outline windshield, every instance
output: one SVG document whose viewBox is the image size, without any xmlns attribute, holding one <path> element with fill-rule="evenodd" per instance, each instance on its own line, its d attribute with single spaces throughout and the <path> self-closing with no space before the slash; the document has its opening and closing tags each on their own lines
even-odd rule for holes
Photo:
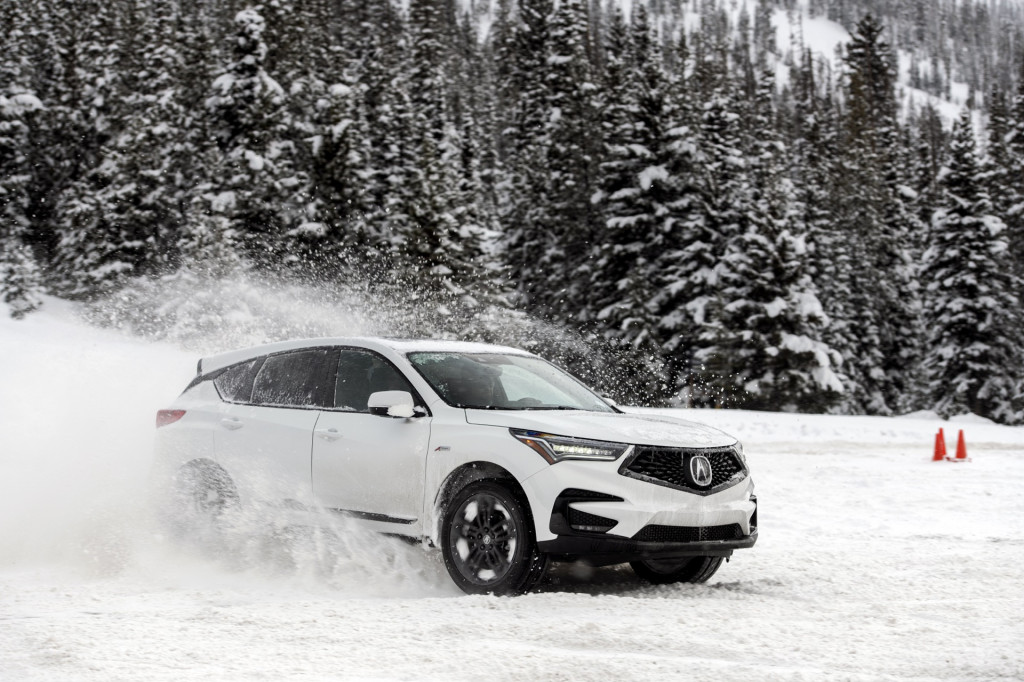
<svg viewBox="0 0 1024 682">
<path fill-rule="evenodd" d="M 417 352 L 407 355 L 412 364 L 437 393 L 450 405 L 465 408 L 508 410 L 578 410 L 608 412 L 614 411 L 606 402 L 577 380 L 551 364 L 537 357 L 484 353 L 430 352 Z"/>
</svg>

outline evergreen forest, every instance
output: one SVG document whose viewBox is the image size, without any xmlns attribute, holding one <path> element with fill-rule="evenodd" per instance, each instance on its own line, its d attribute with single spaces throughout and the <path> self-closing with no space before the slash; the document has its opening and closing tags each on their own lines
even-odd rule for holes
<svg viewBox="0 0 1024 682">
<path fill-rule="evenodd" d="M 235 275 L 322 290 L 348 286 L 414 304 L 431 324 L 402 331 L 513 343 L 548 353 L 551 338 L 529 332 L 531 319 L 572 332 L 587 348 L 564 363 L 624 403 L 887 415 L 930 409 L 943 416 L 971 413 L 1012 425 L 1024 421 L 1024 3 L 1008 0 L 538 0 L 407 0 L 265 0 L 0 0 L 0 297 L 13 317 L 31 316 L 45 293 L 107 311 L 106 321 L 166 334 L 174 303 L 145 312 L 132 305 L 140 291 L 192 292 Z M 809 32 L 829 20 L 849 32 L 833 53 L 822 54 Z M 518 337 L 493 321 L 523 321 Z"/>
</svg>

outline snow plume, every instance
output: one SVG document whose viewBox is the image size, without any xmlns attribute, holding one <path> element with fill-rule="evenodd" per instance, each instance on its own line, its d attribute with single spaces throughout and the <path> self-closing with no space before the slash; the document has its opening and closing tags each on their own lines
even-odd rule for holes
<svg viewBox="0 0 1024 682">
<path fill-rule="evenodd" d="M 439 554 L 426 552 L 417 544 L 375 533 L 327 512 L 296 512 L 255 505 L 229 511 L 219 521 L 217 526 L 204 526 L 181 533 L 161 525 L 162 534 L 143 548 L 137 561 L 148 567 L 153 564 L 165 565 L 168 561 L 213 575 L 234 576 L 243 581 L 298 588 L 310 592 L 373 596 L 435 596 L 460 594 L 448 577 Z M 167 578 L 180 582 L 182 575 L 168 575 Z"/>
<path fill-rule="evenodd" d="M 433 286 L 424 281 L 385 280 L 381 277 L 361 277 L 316 285 L 245 273 L 217 278 L 185 270 L 162 279 L 140 279 L 120 291 L 89 306 L 84 313 L 89 321 L 99 326 L 115 328 L 151 341 L 169 342 L 201 356 L 253 345 L 298 338 L 372 336 L 407 338 L 432 338 L 500 343 L 532 351 L 560 365 L 594 387 L 630 404 L 656 404 L 658 388 L 650 386 L 650 377 L 634 375 L 630 368 L 650 358 L 637 358 L 635 349 L 614 346 L 600 339 L 588 337 L 561 324 L 549 323 L 516 310 L 498 295 L 487 298 L 458 289 Z"/>
<path fill-rule="evenodd" d="M 350 527 L 346 519 L 327 519 L 314 531 L 291 511 L 243 509 L 232 515 L 218 532 L 191 534 L 186 543 L 156 511 L 150 485 L 155 411 L 171 402 L 195 370 L 195 355 L 165 343 L 155 343 L 82 324 L 77 307 L 49 298 L 43 310 L 18 322 L 0 315 L 0 371 L 5 387 L 0 393 L 0 519 L 0 564 L 8 570 L 49 571 L 91 578 L 154 579 L 172 587 L 240 583 L 270 586 L 286 585 L 306 591 L 369 594 L 449 594 L 454 590 L 438 560 L 417 547 Z M 250 312 L 256 315 L 275 310 L 271 302 Z M 247 328 L 235 322 L 234 330 Z"/>
<path fill-rule="evenodd" d="M 367 307 L 368 297 L 362 297 L 356 288 L 341 287 L 334 289 L 306 287 L 278 279 L 258 278 L 240 274 L 225 278 L 214 278 L 184 270 L 170 277 L 138 280 L 118 293 L 92 304 L 86 311 L 88 320 L 101 326 L 113 327 L 152 341 L 167 341 L 198 354 L 208 354 L 292 338 L 331 336 L 357 336 L 387 333 L 397 327 L 385 306 Z"/>
<path fill-rule="evenodd" d="M 293 521 L 291 510 L 236 514 L 218 537 L 200 537 L 185 547 L 156 515 L 150 493 L 154 413 L 172 401 L 193 375 L 199 355 L 267 341 L 308 336 L 367 334 L 485 339 L 532 348 L 572 368 L 596 371 L 611 355 L 597 351 L 583 339 L 510 310 L 480 306 L 474 313 L 444 297 L 425 294 L 412 285 L 382 289 L 363 284 L 314 287 L 242 276 L 224 279 L 179 276 L 140 282 L 88 307 L 48 298 L 42 311 L 18 321 L 0 315 L 0 374 L 5 380 L 0 396 L 0 517 L 11 521 L 0 525 L 0 559 L 7 568 L 33 570 L 45 565 L 75 575 L 136 578 L 153 575 L 174 585 L 197 580 L 261 581 L 329 592 L 380 590 L 380 594 L 446 594 L 453 589 L 436 557 L 396 540 L 358 533 L 341 518 L 314 532 Z"/>
</svg>

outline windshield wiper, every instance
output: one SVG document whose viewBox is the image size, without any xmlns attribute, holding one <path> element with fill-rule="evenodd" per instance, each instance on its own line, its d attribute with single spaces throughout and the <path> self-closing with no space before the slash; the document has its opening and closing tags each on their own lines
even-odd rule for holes
<svg viewBox="0 0 1024 682">
<path fill-rule="evenodd" d="M 579 411 L 583 410 L 583 408 L 568 406 L 534 406 L 522 408 L 528 410 L 566 411 Z"/>
<path fill-rule="evenodd" d="M 486 406 L 468 405 L 457 405 L 461 409 L 485 410 L 494 411 L 586 411 L 590 411 L 585 408 L 566 406 L 500 406 L 490 405 Z"/>
</svg>

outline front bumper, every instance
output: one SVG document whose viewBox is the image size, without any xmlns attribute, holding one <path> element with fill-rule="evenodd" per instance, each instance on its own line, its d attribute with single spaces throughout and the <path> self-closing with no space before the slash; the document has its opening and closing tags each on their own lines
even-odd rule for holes
<svg viewBox="0 0 1024 682">
<path fill-rule="evenodd" d="M 751 548 L 756 542 L 758 535 L 755 527 L 750 535 L 733 540 L 681 542 L 648 542 L 613 536 L 583 535 L 566 535 L 539 542 L 539 549 L 557 561 L 568 561 L 583 560 L 594 566 L 605 566 L 639 560 L 682 558 L 696 556 L 730 557 L 735 549 Z"/>
<path fill-rule="evenodd" d="M 563 462 L 550 467 L 527 480 L 524 486 L 533 509 L 546 512 L 535 516 L 538 548 L 556 561 L 584 560 L 595 566 L 610 565 L 638 560 L 682 558 L 696 556 L 729 557 L 735 550 L 753 547 L 757 540 L 757 502 L 753 482 L 748 476 L 734 485 L 705 496 L 624 476 L 618 473 L 619 463 Z"/>
<path fill-rule="evenodd" d="M 595 566 L 609 565 L 647 559 L 670 559 L 697 556 L 729 557 L 734 550 L 752 547 L 758 541 L 757 496 L 750 493 L 747 502 L 753 509 L 748 516 L 742 512 L 739 519 L 746 522 L 721 525 L 646 525 L 630 537 L 612 532 L 618 524 L 614 519 L 579 511 L 579 507 L 586 506 L 592 510 L 595 501 L 609 509 L 625 503 L 624 499 L 576 489 L 563 491 L 554 503 L 548 529 L 556 537 L 538 542 L 541 551 L 560 561 L 584 560 Z"/>
<path fill-rule="evenodd" d="M 660 546 L 665 541 L 684 539 L 692 541 L 678 544 L 691 545 L 693 540 L 704 540 L 703 536 L 684 537 L 640 535 L 651 526 L 695 529 L 739 525 L 738 532 L 706 538 L 718 541 L 739 541 L 752 535 L 756 525 L 756 498 L 752 479 L 748 476 L 731 487 L 704 496 L 620 475 L 618 471 L 621 462 L 565 461 L 545 468 L 522 482 L 535 518 L 536 539 L 542 548 L 568 542 L 571 547 L 579 544 L 564 538 L 580 536 L 589 539 L 609 539 L 613 546 L 623 542 L 654 541 Z M 575 519 L 570 518 L 570 509 L 584 517 Z"/>
</svg>

